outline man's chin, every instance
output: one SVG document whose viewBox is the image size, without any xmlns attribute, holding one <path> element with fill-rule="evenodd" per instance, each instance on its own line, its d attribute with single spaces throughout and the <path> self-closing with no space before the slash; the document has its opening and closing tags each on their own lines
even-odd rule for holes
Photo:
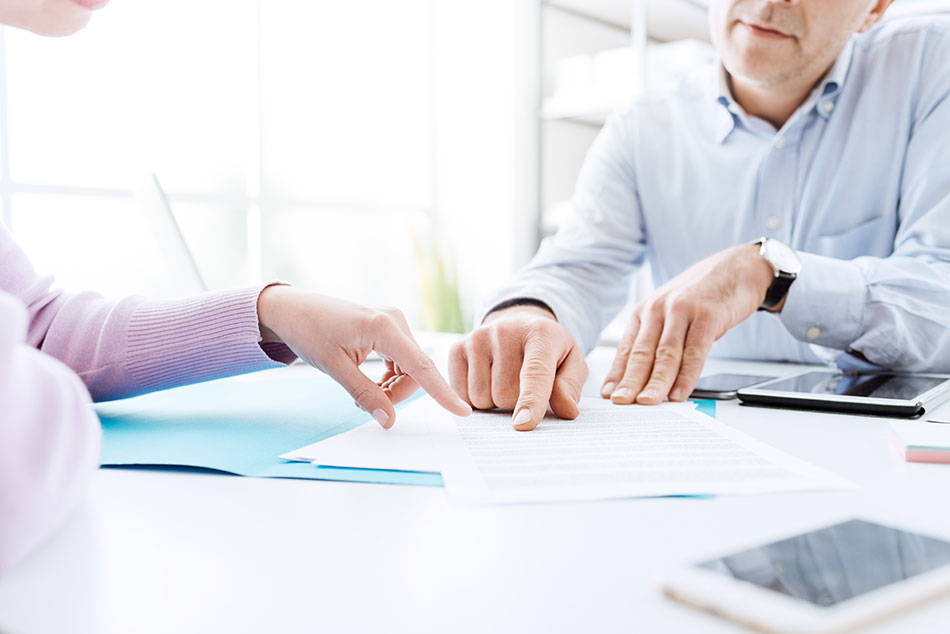
<svg viewBox="0 0 950 634">
<path fill-rule="evenodd" d="M 751 56 L 729 61 L 724 64 L 731 77 L 738 78 L 751 85 L 768 86 L 780 83 L 789 74 L 783 64 L 778 64 L 766 58 Z M 785 58 L 784 62 L 789 61 Z"/>
</svg>

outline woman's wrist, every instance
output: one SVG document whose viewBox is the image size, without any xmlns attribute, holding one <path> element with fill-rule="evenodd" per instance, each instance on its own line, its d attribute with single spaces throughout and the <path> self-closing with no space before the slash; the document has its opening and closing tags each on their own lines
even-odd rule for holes
<svg viewBox="0 0 950 634">
<path fill-rule="evenodd" d="M 277 333 L 279 320 L 281 313 L 282 299 L 290 289 L 288 285 L 278 284 L 273 284 L 264 288 L 259 295 L 257 305 L 258 318 L 262 344 L 267 343 L 282 343 L 283 341 Z"/>
</svg>

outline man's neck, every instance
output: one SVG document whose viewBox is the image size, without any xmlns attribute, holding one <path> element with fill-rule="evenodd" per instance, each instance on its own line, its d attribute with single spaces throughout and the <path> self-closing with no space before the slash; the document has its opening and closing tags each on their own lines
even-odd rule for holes
<svg viewBox="0 0 950 634">
<path fill-rule="evenodd" d="M 740 106 L 749 114 L 765 120 L 772 124 L 776 129 L 780 129 L 788 120 L 799 106 L 805 101 L 811 91 L 824 74 L 817 79 L 798 82 L 788 82 L 774 86 L 759 86 L 729 75 L 729 83 L 733 96 Z"/>
</svg>

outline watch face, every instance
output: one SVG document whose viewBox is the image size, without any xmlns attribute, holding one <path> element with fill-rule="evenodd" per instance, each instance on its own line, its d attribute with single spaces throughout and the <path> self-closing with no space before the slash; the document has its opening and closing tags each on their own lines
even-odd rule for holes
<svg viewBox="0 0 950 634">
<path fill-rule="evenodd" d="M 801 262 L 795 251 L 785 244 L 778 240 L 770 239 L 765 242 L 763 256 L 779 270 L 789 273 L 798 274 L 801 270 Z"/>
</svg>

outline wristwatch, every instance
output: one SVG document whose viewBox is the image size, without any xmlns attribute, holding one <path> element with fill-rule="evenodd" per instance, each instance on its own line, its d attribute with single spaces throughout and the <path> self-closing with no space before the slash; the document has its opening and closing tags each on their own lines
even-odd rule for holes
<svg viewBox="0 0 950 634">
<path fill-rule="evenodd" d="M 758 245 L 760 255 L 773 267 L 775 278 L 767 291 L 764 301 L 757 310 L 770 310 L 780 303 L 787 294 L 790 286 L 796 279 L 802 268 L 801 261 L 796 252 L 790 247 L 781 241 L 765 237 L 761 237 L 751 243 Z"/>
</svg>

